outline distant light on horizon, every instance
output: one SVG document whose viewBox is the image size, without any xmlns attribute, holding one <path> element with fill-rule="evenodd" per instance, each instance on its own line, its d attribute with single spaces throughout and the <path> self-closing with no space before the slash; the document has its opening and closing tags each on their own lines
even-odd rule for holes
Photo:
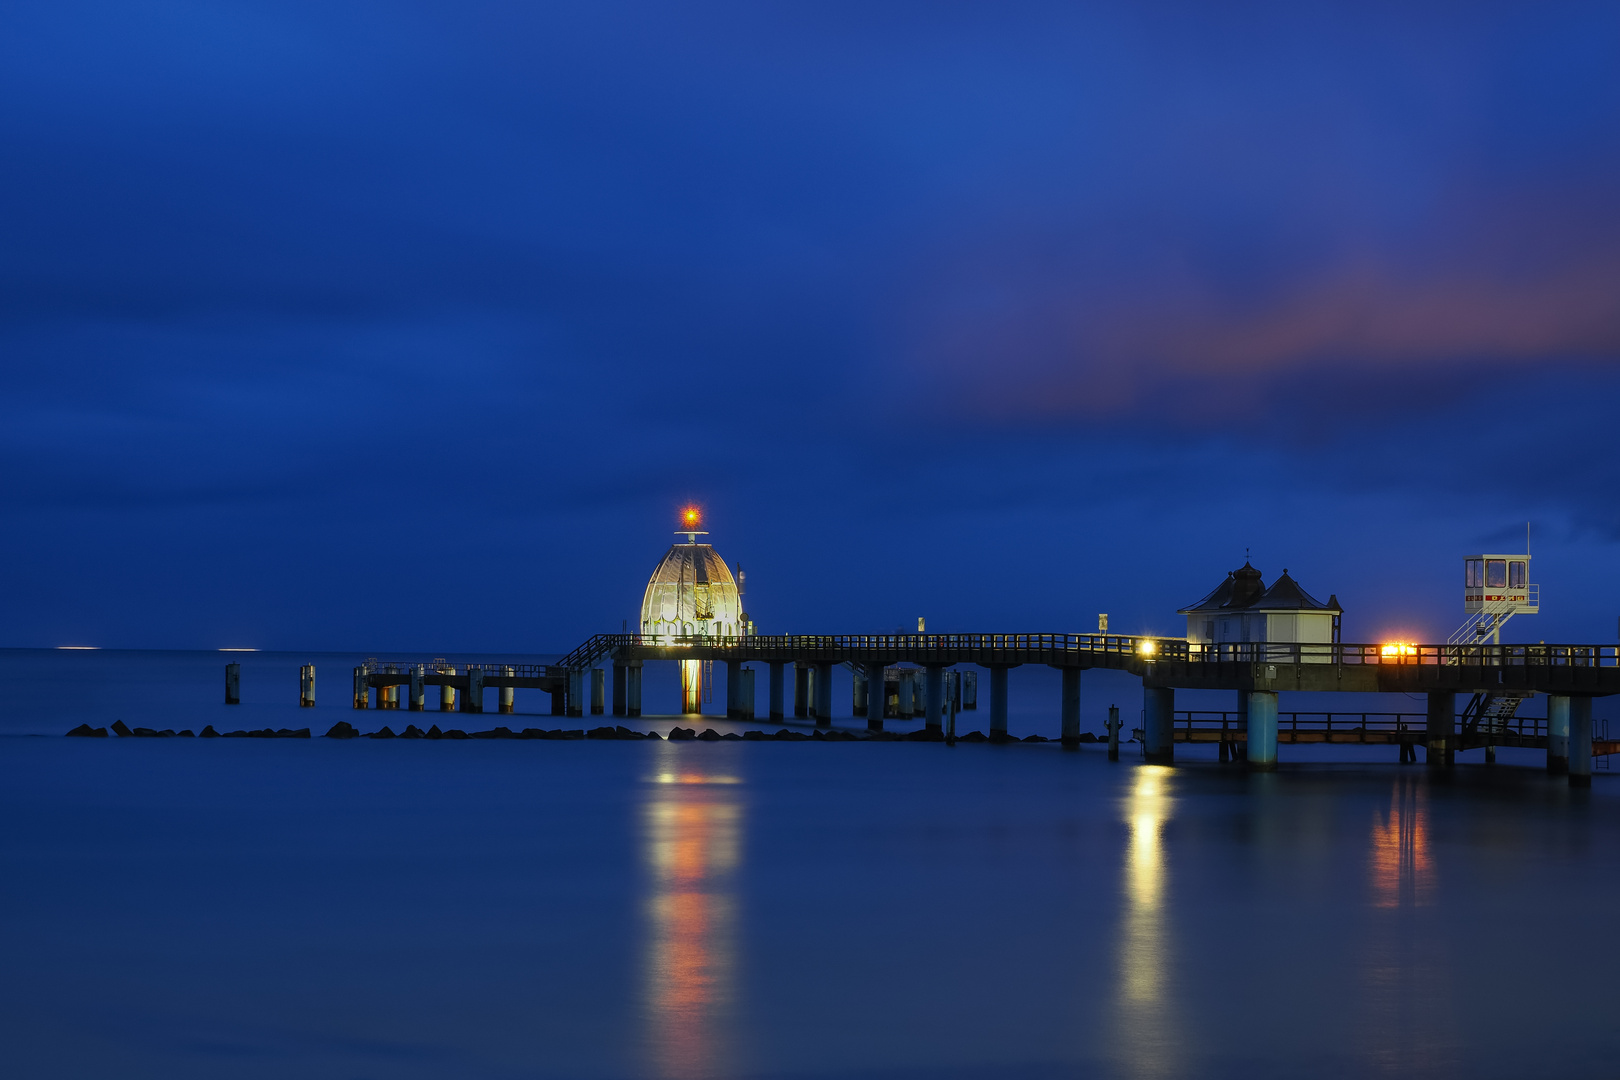
<svg viewBox="0 0 1620 1080">
<path fill-rule="evenodd" d="M 98 650 L 102 647 L 96 646 L 71 645 L 57 646 L 57 650 Z"/>
<path fill-rule="evenodd" d="M 224 652 L 255 652 L 260 651 L 256 648 L 226 647 L 218 650 Z"/>
</svg>

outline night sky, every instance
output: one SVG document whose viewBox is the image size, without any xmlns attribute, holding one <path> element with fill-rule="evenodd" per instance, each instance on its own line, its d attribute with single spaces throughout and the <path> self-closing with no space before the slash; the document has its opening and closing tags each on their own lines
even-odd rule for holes
<svg viewBox="0 0 1620 1080">
<path fill-rule="evenodd" d="M 629 619 L 688 499 L 705 507 L 717 550 L 748 573 L 748 607 L 762 633 L 896 630 L 1061 631 L 1185 631 L 1175 613 L 1245 559 L 1345 604 L 1345 640 L 1441 639 L 1460 622 L 1463 555 L 1522 549 L 1527 520 L 1546 613 L 1510 624 L 1512 640 L 1614 642 L 1620 607 L 1620 453 L 1620 9 L 1613 4 L 1074 4 L 203 3 L 12 2 L 0 9 L 0 503 L 4 509 L 0 645 L 556 652 Z"/>
</svg>

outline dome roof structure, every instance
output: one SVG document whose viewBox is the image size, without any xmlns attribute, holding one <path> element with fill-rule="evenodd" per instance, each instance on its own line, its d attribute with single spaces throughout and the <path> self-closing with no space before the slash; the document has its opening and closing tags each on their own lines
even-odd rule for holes
<svg viewBox="0 0 1620 1080">
<path fill-rule="evenodd" d="M 737 585 L 729 568 L 709 544 L 688 543 L 673 544 L 653 573 L 645 590 L 641 616 L 641 633 L 652 635 L 725 637 L 742 636 L 746 631 L 746 621 Z"/>
</svg>

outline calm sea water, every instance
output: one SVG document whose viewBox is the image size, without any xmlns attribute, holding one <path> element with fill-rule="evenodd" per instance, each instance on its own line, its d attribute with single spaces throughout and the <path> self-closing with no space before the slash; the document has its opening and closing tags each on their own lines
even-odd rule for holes
<svg viewBox="0 0 1620 1080">
<path fill-rule="evenodd" d="M 219 654 L 0 653 L 8 703 L 0 718 L 0 1038 L 8 1075 L 31 1077 L 990 1077 L 1615 1076 L 1620 1050 L 1607 932 L 1620 878 L 1620 784 L 1599 772 L 1588 794 L 1541 775 L 1534 755 L 1504 753 L 1497 767 L 1465 763 L 1443 784 L 1381 749 L 1353 762 L 1325 749 L 1265 777 L 1199 760 L 1168 769 L 1106 760 L 1101 748 L 752 743 L 65 739 L 55 736 L 82 720 L 178 727 L 326 726 L 345 718 L 347 657 L 320 657 L 322 707 L 296 709 L 298 656 L 244 656 L 244 705 L 223 706 Z M 1014 728 L 1055 729 L 1056 692 L 1036 673 L 1015 682 Z M 1088 716 L 1132 687 L 1088 681 Z M 366 712 L 361 726 L 418 718 Z"/>
</svg>

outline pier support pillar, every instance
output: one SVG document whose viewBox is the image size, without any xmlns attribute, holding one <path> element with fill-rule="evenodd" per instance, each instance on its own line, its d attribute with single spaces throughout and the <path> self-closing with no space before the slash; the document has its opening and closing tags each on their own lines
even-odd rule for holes
<svg viewBox="0 0 1620 1080">
<path fill-rule="evenodd" d="M 1430 691 L 1427 696 L 1427 719 L 1426 732 L 1427 762 L 1430 767 L 1438 769 L 1451 767 L 1454 763 L 1456 693 L 1449 691 Z"/>
<path fill-rule="evenodd" d="M 865 679 L 868 689 L 867 728 L 871 731 L 883 731 L 883 725 L 886 700 L 885 665 L 883 661 L 869 661 L 864 664 Z"/>
<path fill-rule="evenodd" d="M 1550 695 L 1547 702 L 1548 724 L 1547 753 L 1546 767 L 1548 774 L 1563 775 L 1569 773 L 1570 739 L 1570 712 L 1571 698 L 1563 695 Z"/>
<path fill-rule="evenodd" d="M 809 717 L 809 703 L 811 688 L 811 668 L 809 664 L 795 661 L 794 668 L 795 683 L 794 688 L 794 714 L 796 718 L 803 719 Z"/>
<path fill-rule="evenodd" d="M 567 692 L 565 687 L 555 687 L 549 692 L 551 697 L 550 716 L 562 716 L 566 715 Z"/>
<path fill-rule="evenodd" d="M 1269 691 L 1249 691 L 1243 695 L 1246 699 L 1247 757 L 1249 769 L 1257 771 L 1274 771 L 1277 767 L 1278 693 Z"/>
<path fill-rule="evenodd" d="M 462 697 L 461 708 L 462 713 L 481 713 L 483 698 L 483 669 L 469 666 L 466 670 L 466 675 L 468 686 Z"/>
<path fill-rule="evenodd" d="M 739 700 L 739 718 L 745 720 L 753 720 L 756 714 L 755 707 L 755 691 L 756 673 L 754 668 L 745 668 L 740 671 L 741 678 Z"/>
<path fill-rule="evenodd" d="M 232 663 L 226 664 L 225 675 L 225 704 L 240 704 L 239 686 L 240 682 L 240 663 Z"/>
<path fill-rule="evenodd" d="M 1008 667 L 1003 664 L 990 667 L 991 680 L 990 701 L 990 728 L 989 737 L 992 742 L 1009 741 L 1008 726 Z"/>
<path fill-rule="evenodd" d="M 356 666 L 353 672 L 353 709 L 367 709 L 369 705 L 369 684 L 364 668 Z"/>
<path fill-rule="evenodd" d="M 585 669 L 575 668 L 569 670 L 567 691 L 566 712 L 569 717 L 582 717 L 584 713 L 585 683 Z"/>
<path fill-rule="evenodd" d="M 315 666 L 311 664 L 301 666 L 300 673 L 300 707 L 315 707 Z"/>
<path fill-rule="evenodd" d="M 443 683 L 440 687 L 440 699 L 439 708 L 441 712 L 455 711 L 456 701 L 456 689 L 451 685 Z"/>
<path fill-rule="evenodd" d="M 1080 737 L 1081 671 L 1075 667 L 1065 667 L 1060 669 L 1062 678 L 1061 691 L 1061 740 L 1063 747 L 1070 749 L 1079 748 Z"/>
<path fill-rule="evenodd" d="M 515 688 L 509 685 L 498 688 L 499 713 L 509 715 L 515 713 Z M 503 666 L 500 673 L 504 676 L 511 677 L 516 673 L 511 666 Z"/>
<path fill-rule="evenodd" d="M 966 711 L 977 710 L 977 702 L 978 672 L 971 670 L 961 672 L 961 710 Z"/>
<path fill-rule="evenodd" d="M 916 713 L 913 673 L 908 670 L 900 670 L 897 685 L 897 697 L 896 718 L 910 720 Z"/>
<path fill-rule="evenodd" d="M 1167 687 L 1144 687 L 1144 757 L 1151 764 L 1172 764 L 1174 757 L 1174 689 Z"/>
<path fill-rule="evenodd" d="M 626 666 L 616 661 L 612 667 L 613 674 L 612 697 L 612 715 L 619 717 L 626 717 Z"/>
<path fill-rule="evenodd" d="M 1568 784 L 1573 788 L 1591 787 L 1592 741 L 1592 698 L 1584 696 L 1570 697 L 1569 710 Z"/>
<path fill-rule="evenodd" d="M 852 697 L 852 715 L 858 718 L 868 717 L 869 687 L 869 681 L 863 669 L 854 671 Z"/>
<path fill-rule="evenodd" d="M 424 681 L 425 671 L 423 664 L 412 665 L 410 672 L 410 681 L 408 691 L 408 705 L 409 711 L 425 711 L 425 685 Z"/>
<path fill-rule="evenodd" d="M 832 672 L 833 664 L 829 662 L 815 664 L 815 680 L 813 696 L 813 703 L 817 727 L 830 727 L 832 716 Z"/>
<path fill-rule="evenodd" d="M 726 717 L 732 719 L 741 718 L 742 704 L 742 662 L 738 660 L 726 660 L 725 664 L 726 668 Z"/>
<path fill-rule="evenodd" d="M 639 718 L 642 714 L 642 678 L 643 668 L 640 660 L 626 665 L 626 680 L 627 716 L 633 718 Z"/>
<path fill-rule="evenodd" d="M 1119 761 L 1119 739 L 1122 723 L 1117 705 L 1110 705 L 1107 723 L 1108 747 L 1108 761 Z"/>
<path fill-rule="evenodd" d="M 604 714 L 605 684 L 605 673 L 603 669 L 593 668 L 591 672 L 591 715 L 600 715 Z"/>
<path fill-rule="evenodd" d="M 925 667 L 925 726 L 928 731 L 942 731 L 944 699 L 943 689 L 944 677 L 944 665 L 930 664 Z"/>
<path fill-rule="evenodd" d="M 769 720 L 780 722 L 784 720 L 784 709 L 783 662 L 773 660 L 769 665 L 769 685 L 768 689 L 769 701 Z"/>
</svg>

